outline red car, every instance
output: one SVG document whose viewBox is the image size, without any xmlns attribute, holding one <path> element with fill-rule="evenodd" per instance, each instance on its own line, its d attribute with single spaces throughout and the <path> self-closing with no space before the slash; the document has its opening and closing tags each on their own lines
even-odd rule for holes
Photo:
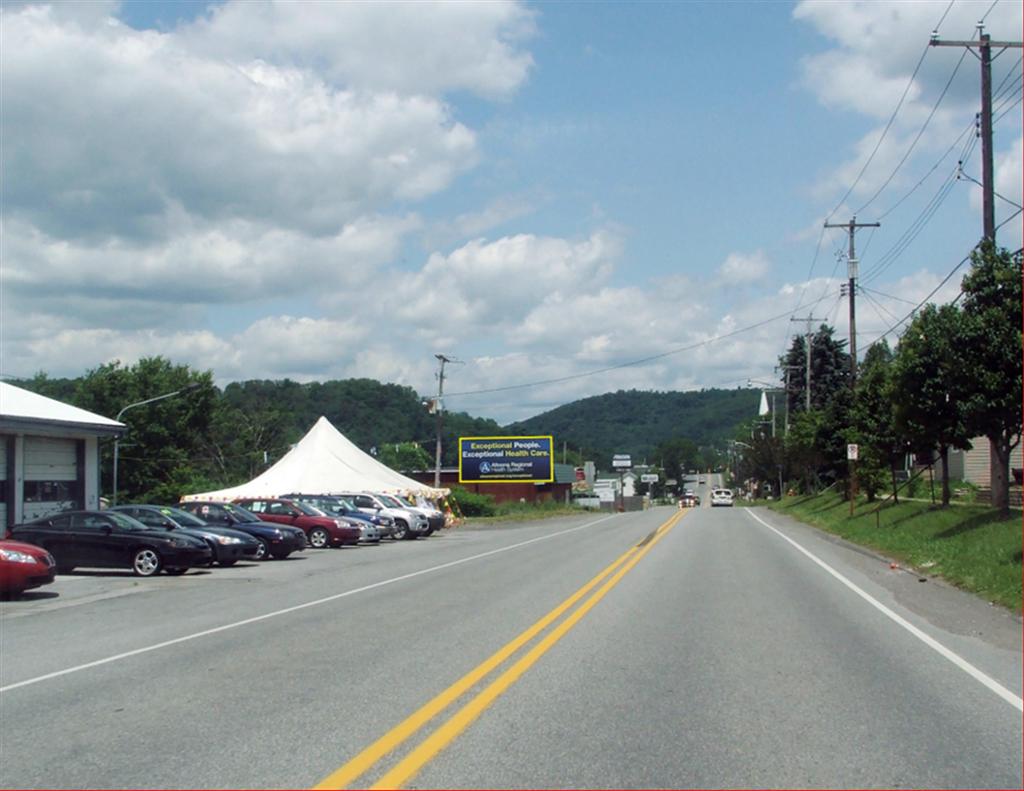
<svg viewBox="0 0 1024 791">
<path fill-rule="evenodd" d="M 234 503 L 254 513 L 263 521 L 293 526 L 302 529 L 306 534 L 309 544 L 315 548 L 322 548 L 358 544 L 362 533 L 359 525 L 339 517 L 328 516 L 313 506 L 293 500 L 266 498 L 238 498 Z"/>
<path fill-rule="evenodd" d="M 3 538 L 0 542 L 0 594 L 16 596 L 29 589 L 52 583 L 55 579 L 56 567 L 54 559 L 46 550 L 34 545 Z"/>
</svg>

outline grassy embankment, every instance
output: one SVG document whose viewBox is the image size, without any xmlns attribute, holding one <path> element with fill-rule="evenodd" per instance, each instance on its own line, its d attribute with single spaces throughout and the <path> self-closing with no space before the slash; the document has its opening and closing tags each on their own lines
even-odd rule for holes
<svg viewBox="0 0 1024 791">
<path fill-rule="evenodd" d="M 849 515 L 849 503 L 834 492 L 815 496 L 786 498 L 782 501 L 759 503 L 862 546 L 869 547 L 925 574 L 938 575 L 951 583 L 1019 612 L 1022 608 L 1022 518 L 1020 510 L 1012 510 L 1009 520 L 1000 520 L 993 509 L 979 505 L 965 505 L 943 509 L 921 501 L 888 503 L 875 515 L 876 505 L 858 500 L 854 516 Z"/>
</svg>

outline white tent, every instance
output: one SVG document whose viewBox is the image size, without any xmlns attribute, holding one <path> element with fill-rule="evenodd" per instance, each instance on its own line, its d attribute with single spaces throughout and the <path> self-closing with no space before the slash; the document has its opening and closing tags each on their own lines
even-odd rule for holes
<svg viewBox="0 0 1024 791">
<path fill-rule="evenodd" d="M 229 501 L 238 497 L 271 498 L 290 493 L 317 494 L 352 491 L 368 491 L 390 493 L 416 493 L 431 497 L 438 497 L 448 494 L 448 489 L 437 489 L 404 476 L 381 463 L 361 450 L 338 431 L 325 417 L 321 416 L 307 434 L 279 461 L 260 475 L 247 483 L 216 491 L 187 495 L 182 500 L 206 500 Z"/>
</svg>

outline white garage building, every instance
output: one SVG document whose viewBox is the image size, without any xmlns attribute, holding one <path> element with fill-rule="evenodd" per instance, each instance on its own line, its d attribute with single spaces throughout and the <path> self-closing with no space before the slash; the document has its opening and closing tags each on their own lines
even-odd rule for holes
<svg viewBox="0 0 1024 791">
<path fill-rule="evenodd" d="M 124 432 L 125 424 L 0 381 L 0 529 L 1 535 L 8 526 L 58 510 L 73 508 L 99 508 L 100 484 L 99 442 L 101 438 L 118 436 Z"/>
</svg>

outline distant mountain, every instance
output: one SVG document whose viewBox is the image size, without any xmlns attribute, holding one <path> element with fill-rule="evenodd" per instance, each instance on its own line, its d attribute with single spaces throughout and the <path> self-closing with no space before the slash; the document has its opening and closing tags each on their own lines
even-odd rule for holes
<svg viewBox="0 0 1024 791">
<path fill-rule="evenodd" d="M 659 443 L 674 438 L 688 438 L 700 446 L 723 446 L 737 424 L 756 415 L 760 399 L 759 391 L 747 389 L 709 389 L 700 391 L 678 392 L 620 391 L 578 400 L 525 420 L 508 425 L 505 430 L 510 434 L 552 434 L 557 448 L 565 441 L 572 449 L 584 449 L 584 455 L 606 465 L 614 453 L 629 453 L 634 464 L 650 456 Z"/>
</svg>

